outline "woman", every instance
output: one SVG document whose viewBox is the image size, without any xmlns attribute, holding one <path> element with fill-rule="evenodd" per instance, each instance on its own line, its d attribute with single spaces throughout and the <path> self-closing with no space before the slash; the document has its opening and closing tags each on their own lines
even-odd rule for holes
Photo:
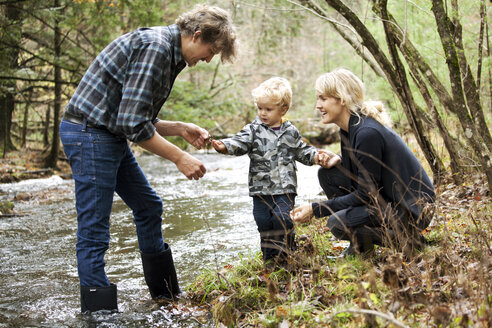
<svg viewBox="0 0 492 328">
<path fill-rule="evenodd" d="M 321 113 L 323 124 L 334 123 L 340 127 L 341 147 L 341 156 L 327 152 L 322 160 L 325 168 L 319 168 L 318 179 L 329 200 L 300 206 L 290 213 L 295 222 L 307 222 L 312 216 L 319 217 L 329 216 L 327 224 L 333 235 L 339 239 L 351 241 L 350 246 L 345 250 L 343 255 L 372 252 L 375 244 L 389 244 L 402 248 L 406 246 L 418 247 L 422 239 L 420 232 L 430 224 L 431 216 L 425 208 L 434 202 L 435 196 L 433 185 L 423 167 L 404 142 L 390 127 L 391 122 L 381 102 L 364 102 L 364 86 L 360 79 L 347 69 L 337 69 L 319 77 L 316 82 L 317 108 Z"/>
</svg>

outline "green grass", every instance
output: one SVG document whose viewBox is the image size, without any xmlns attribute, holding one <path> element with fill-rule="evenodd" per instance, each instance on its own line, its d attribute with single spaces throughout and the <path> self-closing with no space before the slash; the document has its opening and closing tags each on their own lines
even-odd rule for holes
<svg viewBox="0 0 492 328">
<path fill-rule="evenodd" d="M 229 327 L 277 327 L 282 323 L 296 327 L 489 327 L 492 322 L 492 290 L 490 273 L 492 266 L 490 243 L 492 232 L 492 206 L 490 197 L 476 192 L 478 186 L 468 182 L 468 185 L 445 189 L 452 190 L 439 199 L 438 208 L 431 226 L 424 232 L 431 245 L 410 257 L 389 248 L 378 247 L 375 258 L 365 259 L 356 257 L 330 259 L 341 252 L 339 244 L 324 227 L 325 219 L 315 219 L 309 224 L 297 226 L 298 248 L 288 262 L 289 270 L 279 266 L 273 268 L 264 266 L 260 253 L 240 258 L 237 263 L 224 267 L 220 271 L 206 270 L 189 287 L 189 295 L 193 301 L 208 306 L 216 322 Z M 456 198 L 464 192 L 465 196 Z"/>
</svg>

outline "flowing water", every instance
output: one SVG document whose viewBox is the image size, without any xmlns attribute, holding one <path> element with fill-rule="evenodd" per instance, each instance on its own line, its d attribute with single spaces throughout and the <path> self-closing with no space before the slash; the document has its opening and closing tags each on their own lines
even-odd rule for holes
<svg viewBox="0 0 492 328">
<path fill-rule="evenodd" d="M 55 176 L 47 179 L 29 180 L 11 184 L 0 184 L 0 198 L 12 200 L 16 196 L 15 210 L 25 215 L 0 219 L 0 327 L 205 327 L 213 326 L 206 311 L 198 307 L 184 306 L 160 306 L 152 301 L 144 281 L 134 225 L 131 212 L 116 195 L 111 220 L 111 239 L 110 248 L 106 254 L 106 270 L 110 281 L 117 284 L 119 314 L 80 315 L 79 290 L 75 254 L 76 215 L 74 207 L 73 181 Z M 254 256 L 259 250 L 259 236 L 252 215 L 252 201 L 248 194 L 247 180 L 249 160 L 247 156 L 235 157 L 203 152 L 195 154 L 207 167 L 207 174 L 198 181 L 189 181 L 169 162 L 154 156 L 140 156 L 138 160 L 152 185 L 164 201 L 163 228 L 165 241 L 171 246 L 180 283 L 183 290 L 206 268 L 217 268 L 238 261 L 239 255 Z M 317 198 L 321 190 L 317 181 L 317 166 L 309 167 L 298 163 L 298 204 Z"/>
</svg>

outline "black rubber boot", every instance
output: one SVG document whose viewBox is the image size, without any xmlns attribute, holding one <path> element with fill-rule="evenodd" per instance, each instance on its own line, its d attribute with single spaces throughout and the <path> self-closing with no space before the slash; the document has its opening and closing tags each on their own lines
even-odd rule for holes
<svg viewBox="0 0 492 328">
<path fill-rule="evenodd" d="M 117 304 L 117 287 L 114 283 L 109 286 L 105 287 L 92 287 L 80 286 L 81 304 L 81 313 L 92 312 L 103 310 L 118 311 Z"/>
<path fill-rule="evenodd" d="M 174 301 L 181 292 L 179 288 L 177 277 L 171 251 L 170 247 L 165 243 L 166 250 L 160 253 L 148 254 L 141 253 L 144 274 L 145 280 L 149 288 L 150 294 L 154 300 L 165 300 Z"/>
</svg>

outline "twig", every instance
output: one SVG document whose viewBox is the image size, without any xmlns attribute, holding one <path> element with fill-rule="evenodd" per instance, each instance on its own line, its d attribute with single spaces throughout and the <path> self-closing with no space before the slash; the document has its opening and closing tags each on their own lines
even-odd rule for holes
<svg viewBox="0 0 492 328">
<path fill-rule="evenodd" d="M 24 174 L 35 174 L 44 173 L 48 173 L 52 172 L 52 170 L 51 168 L 47 168 L 45 169 L 29 170 L 27 170 L 19 172 L 19 173 Z"/>
<path fill-rule="evenodd" d="M 487 238 L 483 236 L 482 232 L 479 227 L 476 221 L 472 215 L 470 216 L 474 224 L 477 229 L 477 233 L 478 232 L 480 237 L 482 237 L 488 249 L 489 254 L 492 255 L 492 250 L 489 242 Z"/>
<path fill-rule="evenodd" d="M 216 272 L 219 278 L 223 279 L 227 284 L 231 290 L 232 291 L 234 292 L 234 286 L 229 281 L 221 272 L 217 271 Z"/>
<path fill-rule="evenodd" d="M 4 218 L 17 217 L 21 217 L 27 215 L 23 213 L 13 213 L 11 214 L 0 214 L 0 218 Z"/>
<path fill-rule="evenodd" d="M 399 327 L 405 328 L 409 328 L 409 326 L 404 325 L 404 324 L 397 320 L 392 316 L 384 313 L 372 310 L 362 309 L 349 309 L 337 312 L 332 316 L 335 316 L 340 313 L 345 313 L 347 312 L 352 313 L 369 314 L 373 315 L 378 316 L 385 319 L 390 322 Z"/>
</svg>

